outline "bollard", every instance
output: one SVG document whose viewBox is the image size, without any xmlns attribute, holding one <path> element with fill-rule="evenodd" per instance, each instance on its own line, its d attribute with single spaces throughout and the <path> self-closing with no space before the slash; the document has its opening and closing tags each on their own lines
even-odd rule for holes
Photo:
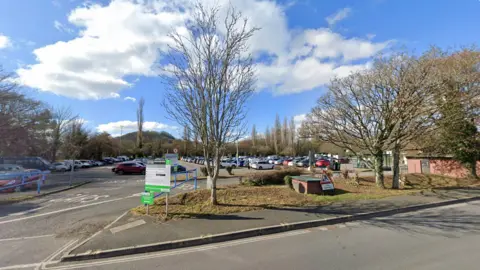
<svg viewBox="0 0 480 270">
<path fill-rule="evenodd" d="M 197 169 L 194 169 L 195 173 L 194 174 L 194 190 L 198 189 L 197 188 Z"/>
</svg>

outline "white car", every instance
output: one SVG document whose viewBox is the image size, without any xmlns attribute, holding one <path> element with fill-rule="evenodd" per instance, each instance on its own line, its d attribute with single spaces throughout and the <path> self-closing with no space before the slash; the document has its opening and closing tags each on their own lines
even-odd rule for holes
<svg viewBox="0 0 480 270">
<path fill-rule="evenodd" d="M 226 159 L 224 160 L 220 160 L 222 161 L 220 163 L 221 167 L 230 167 L 235 168 L 237 165 L 235 161 Z"/>
<path fill-rule="evenodd" d="M 104 163 L 100 161 L 96 161 L 94 162 L 96 166 L 103 166 L 104 164 Z"/>
<path fill-rule="evenodd" d="M 275 164 L 271 164 L 265 161 L 259 161 L 250 165 L 251 168 L 259 170 L 268 169 L 274 169 Z"/>
<path fill-rule="evenodd" d="M 65 172 L 66 171 L 70 168 L 70 165 L 68 165 L 63 162 L 57 162 L 52 164 L 55 168 L 55 171 Z"/>
</svg>

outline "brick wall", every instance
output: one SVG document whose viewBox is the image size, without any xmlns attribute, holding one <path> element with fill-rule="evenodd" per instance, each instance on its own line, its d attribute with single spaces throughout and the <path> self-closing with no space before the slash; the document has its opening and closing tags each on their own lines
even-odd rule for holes
<svg viewBox="0 0 480 270">
<path fill-rule="evenodd" d="M 457 178 L 461 178 L 465 177 L 469 175 L 469 171 L 456 160 L 448 159 L 429 159 L 429 168 L 431 174 L 436 174 L 448 176 Z M 423 173 L 421 167 L 421 159 L 408 159 L 407 161 L 408 169 L 408 173 Z M 480 172 L 480 160 L 477 163 L 477 172 Z"/>
</svg>

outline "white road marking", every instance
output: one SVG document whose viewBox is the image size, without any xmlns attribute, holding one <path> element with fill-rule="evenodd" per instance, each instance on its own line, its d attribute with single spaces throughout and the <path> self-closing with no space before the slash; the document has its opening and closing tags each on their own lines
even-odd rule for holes
<svg viewBox="0 0 480 270">
<path fill-rule="evenodd" d="M 319 227 L 318 230 L 324 231 L 328 231 L 328 228 L 326 227 Z"/>
<path fill-rule="evenodd" d="M 81 194 L 76 194 L 76 196 L 72 196 L 65 198 L 56 199 L 50 200 L 50 202 L 55 203 L 61 202 L 65 203 L 76 202 L 85 203 L 98 200 L 99 199 L 103 198 L 107 198 L 110 196 L 108 195 L 103 195 L 87 194 L 83 194 L 79 193 Z"/>
<path fill-rule="evenodd" d="M 89 262 L 85 263 L 80 263 L 72 265 L 49 267 L 46 264 L 44 269 L 61 270 L 91 267 L 106 265 L 120 263 L 130 262 L 163 257 L 172 256 L 205 251 L 244 244 L 282 238 L 290 236 L 299 235 L 309 233 L 307 230 L 302 230 L 298 231 L 294 231 L 280 234 L 250 238 L 223 243 L 217 244 L 213 244 L 197 247 L 187 248 L 179 250 L 175 250 L 150 254 L 129 256 L 117 258 L 98 261 Z"/>
<path fill-rule="evenodd" d="M 47 235 L 30 236 L 26 237 L 10 238 L 0 239 L 0 242 L 12 241 L 23 240 L 34 239 L 48 237 L 52 237 L 56 235 L 52 234 L 49 234 Z"/>
<path fill-rule="evenodd" d="M 116 233 L 129 229 L 142 225 L 146 223 L 143 219 L 141 219 L 119 226 L 115 227 L 111 229 L 110 228 L 111 233 L 115 234 Z"/>
<path fill-rule="evenodd" d="M 30 268 L 37 267 L 41 264 L 39 263 L 31 263 L 33 264 L 29 264 L 13 265 L 4 267 L 0 267 L 0 270 L 6 270 L 15 269 Z"/>
<path fill-rule="evenodd" d="M 88 207 L 102 204 L 121 200 L 135 197 L 133 196 L 128 196 L 126 197 L 119 198 L 108 200 L 102 201 L 94 203 L 67 208 L 62 209 L 50 212 L 44 213 L 13 219 L 2 221 L 0 221 L 0 225 L 3 224 L 20 221 L 29 219 L 34 218 L 56 214 L 69 211 Z"/>
<path fill-rule="evenodd" d="M 43 270 L 44 264 L 45 264 L 52 261 L 51 260 L 57 256 L 62 252 L 74 244 L 79 240 L 77 238 L 76 240 L 72 240 L 67 243 L 59 249 L 50 255 L 41 262 L 40 263 L 40 264 L 35 267 L 35 270 L 41 269 L 42 268 Z"/>
<path fill-rule="evenodd" d="M 9 214 L 6 216 L 2 218 L 4 218 L 10 216 L 18 216 L 23 215 L 34 212 L 41 209 L 45 208 L 51 205 L 52 204 L 50 204 L 40 207 L 32 209 L 25 211 L 14 213 Z"/>
<path fill-rule="evenodd" d="M 109 228 L 119 220 L 127 214 L 128 214 L 129 210 L 126 211 L 121 215 L 118 217 L 112 222 L 103 228 L 105 229 L 105 230 Z"/>
</svg>

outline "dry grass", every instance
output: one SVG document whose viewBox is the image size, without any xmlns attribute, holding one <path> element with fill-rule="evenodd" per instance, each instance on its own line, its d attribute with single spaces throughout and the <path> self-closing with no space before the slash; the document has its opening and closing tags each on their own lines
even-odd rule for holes
<svg viewBox="0 0 480 270">
<path fill-rule="evenodd" d="M 434 189 L 443 188 L 466 187 L 477 185 L 480 183 L 478 180 L 470 178 L 454 178 L 446 176 L 430 174 L 405 174 L 405 182 L 402 188 L 406 190 L 417 190 Z M 360 177 L 360 181 L 366 185 L 369 183 L 374 186 L 375 179 L 374 175 L 369 177 Z M 391 187 L 392 183 L 392 176 L 385 176 L 385 187 Z"/>
<path fill-rule="evenodd" d="M 338 183 L 335 196 L 307 195 L 300 194 L 284 186 L 244 186 L 234 185 L 223 187 L 218 189 L 217 194 L 219 205 L 211 205 L 209 201 L 210 194 L 210 190 L 199 190 L 177 195 L 169 198 L 169 219 L 193 218 L 211 215 L 222 215 L 241 212 L 274 208 L 317 206 L 329 204 L 334 202 L 354 200 L 377 199 L 390 196 L 401 195 L 408 193 L 407 191 L 397 190 L 387 190 L 369 187 L 362 185 L 355 187 Z M 155 204 L 149 207 L 149 214 L 165 220 L 165 198 L 160 198 L 155 201 Z M 140 215 L 146 214 L 146 210 L 143 205 L 133 209 L 133 212 Z"/>
<path fill-rule="evenodd" d="M 199 190 L 176 195 L 169 198 L 169 214 L 168 219 L 194 218 L 212 215 L 221 215 L 249 211 L 276 208 L 301 207 L 326 205 L 334 202 L 347 201 L 377 199 L 393 196 L 412 194 L 426 189 L 441 188 L 464 187 L 480 184 L 472 179 L 459 179 L 435 175 L 411 174 L 406 176 L 405 186 L 399 190 L 377 188 L 373 177 L 362 177 L 359 185 L 351 180 L 335 179 L 335 196 L 309 195 L 300 194 L 284 186 L 248 186 L 236 185 L 226 186 L 218 189 L 217 194 L 219 205 L 211 205 L 209 200 L 210 190 Z M 165 220 L 165 198 L 158 198 L 154 205 L 150 206 L 149 214 Z M 145 206 L 140 206 L 133 209 L 133 213 L 141 215 L 145 214 Z M 385 183 L 387 187 L 391 186 L 392 176 L 385 176 Z"/>
</svg>

